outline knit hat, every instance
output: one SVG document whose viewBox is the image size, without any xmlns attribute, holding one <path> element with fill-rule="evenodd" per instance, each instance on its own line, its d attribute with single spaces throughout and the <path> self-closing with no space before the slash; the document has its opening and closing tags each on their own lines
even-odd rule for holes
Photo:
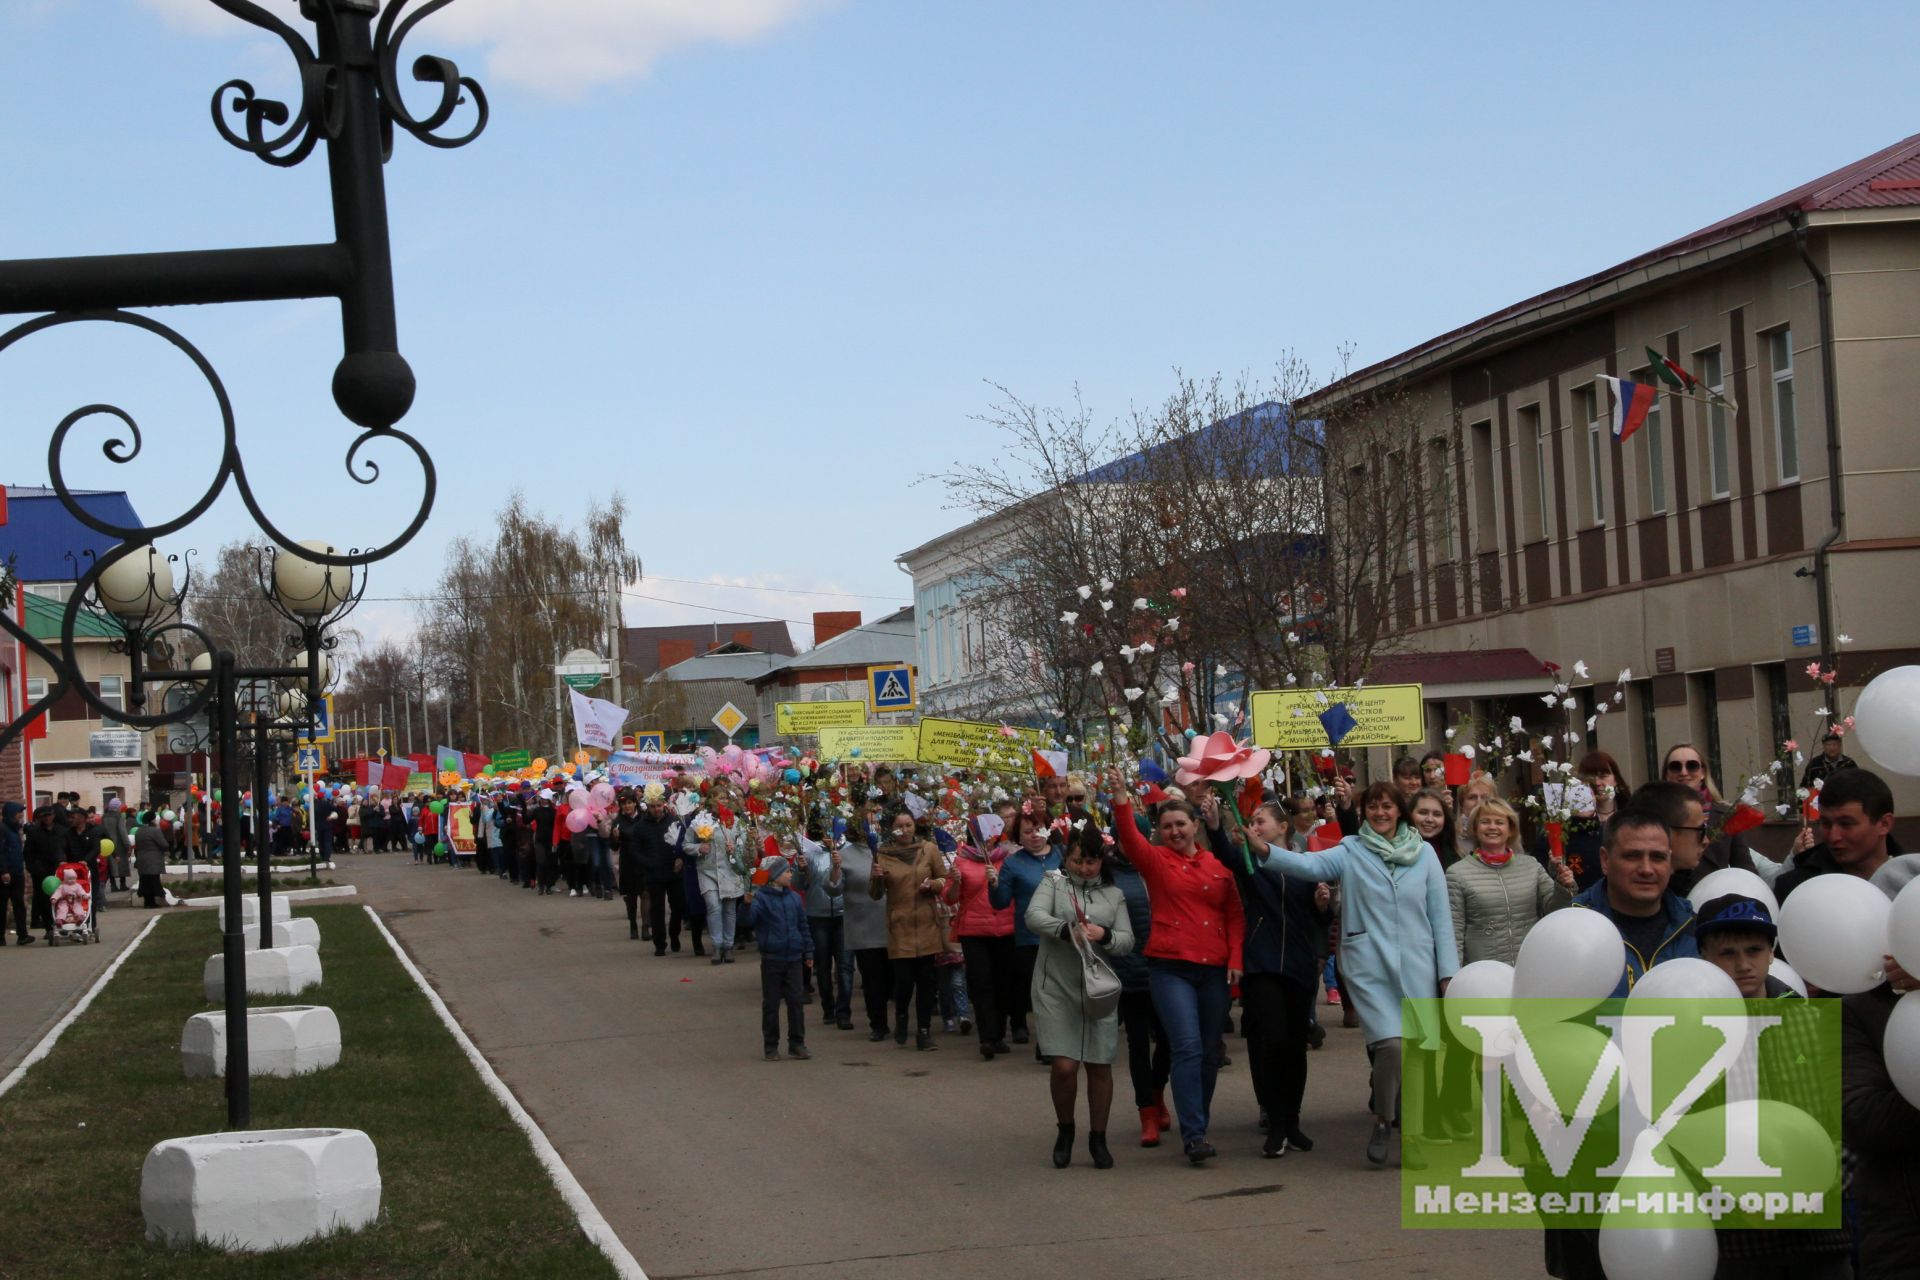
<svg viewBox="0 0 1920 1280">
<path fill-rule="evenodd" d="M 766 859 L 760 864 L 760 868 L 765 874 L 767 884 L 771 885 L 782 875 L 791 869 L 791 865 L 788 859 L 783 856 L 777 855 Z"/>
<path fill-rule="evenodd" d="M 1696 916 L 1694 931 L 1697 940 L 1715 931 L 1736 931 L 1758 933 L 1770 938 L 1777 937 L 1777 928 L 1766 905 L 1758 900 L 1730 893 L 1714 899 L 1703 905 Z"/>
</svg>

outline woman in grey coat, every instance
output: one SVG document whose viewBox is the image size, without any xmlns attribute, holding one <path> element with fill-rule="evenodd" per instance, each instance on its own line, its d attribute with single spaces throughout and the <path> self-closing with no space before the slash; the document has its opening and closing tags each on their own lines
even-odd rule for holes
<svg viewBox="0 0 1920 1280">
<path fill-rule="evenodd" d="M 168 838 L 157 826 L 157 816 L 150 810 L 140 817 L 140 824 L 133 833 L 134 870 L 138 876 L 138 884 L 143 906 L 151 908 L 160 906 L 161 876 L 165 869 L 169 848 Z"/>
<path fill-rule="evenodd" d="M 868 891 L 876 855 L 863 839 L 854 834 L 862 827 L 857 820 L 839 845 L 842 861 L 845 947 L 856 970 L 869 1023 L 869 1041 L 882 1042 L 888 1035 L 888 1011 L 893 981 L 891 963 L 888 955 L 887 906 L 884 900 L 874 900 Z"/>
<path fill-rule="evenodd" d="M 1069 1165 L 1074 1139 L 1078 1075 L 1083 1063 L 1088 1080 L 1089 1152 L 1097 1169 L 1112 1168 L 1113 1160 L 1104 1138 L 1113 1090 L 1111 1064 L 1117 1050 L 1118 1004 L 1097 1019 L 1089 1018 L 1085 1009 L 1084 966 L 1073 936 L 1079 932 L 1102 956 L 1125 955 L 1133 949 L 1134 937 L 1125 899 L 1105 864 L 1104 837 L 1095 823 L 1084 818 L 1059 870 L 1045 874 L 1024 915 L 1027 927 L 1039 940 L 1031 991 L 1040 1051 L 1051 1062 L 1050 1087 L 1059 1129 L 1052 1159 L 1057 1168 Z"/>
<path fill-rule="evenodd" d="M 1519 838 L 1517 813 L 1499 799 L 1482 800 L 1474 815 L 1474 853 L 1450 866 L 1445 875 L 1456 947 L 1464 963 L 1490 959 L 1513 965 L 1522 941 L 1542 916 L 1571 902 L 1576 880 L 1564 859 L 1551 859 L 1554 869 L 1552 876 L 1535 858 L 1515 854 Z"/>
</svg>

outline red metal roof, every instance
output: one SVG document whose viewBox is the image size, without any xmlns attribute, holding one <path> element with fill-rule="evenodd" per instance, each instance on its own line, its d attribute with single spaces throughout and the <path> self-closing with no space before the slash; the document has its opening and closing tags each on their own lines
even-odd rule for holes
<svg viewBox="0 0 1920 1280">
<path fill-rule="evenodd" d="M 1790 191 L 1605 270 L 1522 301 L 1359 370 L 1304 398 L 1304 406 L 1343 387 L 1405 363 L 1466 336 L 1537 308 L 1572 297 L 1616 277 L 1736 237 L 1783 217 L 1787 210 L 1797 208 L 1803 212 L 1920 205 L 1920 134 L 1916 134 Z"/>
<path fill-rule="evenodd" d="M 1546 680 L 1543 662 L 1524 648 L 1491 649 L 1397 653 L 1377 658 L 1373 663 L 1367 680 L 1370 685 L 1403 684 L 1465 684 L 1535 679 Z"/>
</svg>

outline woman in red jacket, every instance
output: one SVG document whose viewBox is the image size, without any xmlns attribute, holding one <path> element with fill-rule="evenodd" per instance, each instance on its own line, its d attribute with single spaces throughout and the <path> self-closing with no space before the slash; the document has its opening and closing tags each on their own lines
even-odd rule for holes
<svg viewBox="0 0 1920 1280">
<path fill-rule="evenodd" d="M 1206 1137 L 1217 1070 L 1208 1049 L 1222 1038 L 1230 1004 L 1229 987 L 1241 977 L 1244 922 L 1241 900 L 1232 874 L 1207 851 L 1195 809 L 1182 799 L 1161 804 L 1154 829 L 1159 843 L 1150 843 L 1136 826 L 1130 797 L 1117 770 L 1108 772 L 1107 785 L 1113 800 L 1114 825 L 1123 850 L 1148 887 L 1153 927 L 1145 951 L 1152 1000 L 1172 1047 L 1171 1084 L 1186 1157 L 1196 1166 L 1217 1153 Z"/>
<path fill-rule="evenodd" d="M 995 1055 L 1012 1052 L 1006 1040 L 1008 1015 L 1015 1009 L 1016 965 L 1013 906 L 996 909 L 989 900 L 990 889 L 1008 850 L 995 833 L 993 839 L 979 838 L 977 844 L 989 846 L 984 853 L 970 843 L 959 846 L 945 899 L 956 907 L 950 931 L 959 941 L 965 960 L 965 976 L 982 1058 L 991 1061 Z M 998 818 L 982 816 L 975 823 L 999 822 Z"/>
</svg>

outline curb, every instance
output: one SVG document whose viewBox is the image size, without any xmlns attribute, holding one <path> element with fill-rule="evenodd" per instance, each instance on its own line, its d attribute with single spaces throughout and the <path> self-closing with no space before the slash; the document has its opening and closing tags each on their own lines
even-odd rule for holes
<svg viewBox="0 0 1920 1280">
<path fill-rule="evenodd" d="M 4 1079 L 0 1079 L 0 1095 L 4 1095 L 23 1079 L 29 1068 L 47 1056 L 66 1029 L 84 1013 L 98 994 L 163 917 L 157 915 L 149 918 L 146 924 L 121 951 L 72 1007 L 67 1011 Z"/>
<path fill-rule="evenodd" d="M 527 1136 L 536 1155 L 576 1217 L 584 1233 L 602 1251 L 622 1280 L 648 1280 L 646 1273 L 611 1228 L 545 1134 L 501 1080 L 375 910 L 368 904 L 364 910 L 479 1074 L 483 1082 Z"/>
<path fill-rule="evenodd" d="M 351 885 L 281 891 L 276 890 L 272 896 L 293 901 L 311 901 L 357 896 L 357 887 Z M 188 907 L 205 908 L 216 908 L 225 900 L 221 895 L 182 900 Z M 257 895 L 249 891 L 244 897 L 253 898 Z"/>
</svg>

